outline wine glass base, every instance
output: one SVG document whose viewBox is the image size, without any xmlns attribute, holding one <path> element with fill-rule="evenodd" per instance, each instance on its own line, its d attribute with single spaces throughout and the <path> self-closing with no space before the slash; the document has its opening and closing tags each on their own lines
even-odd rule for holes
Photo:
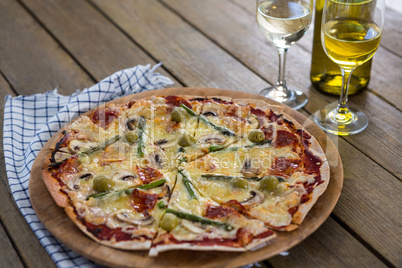
<svg viewBox="0 0 402 268">
<path fill-rule="evenodd" d="M 357 134 L 361 132 L 367 128 L 369 122 L 367 116 L 363 112 L 353 109 L 349 109 L 350 113 L 348 114 L 347 118 L 344 122 L 340 122 L 335 119 L 337 112 L 336 106 L 332 106 L 317 111 L 314 115 L 314 121 L 320 128 L 329 133 L 342 136 L 352 135 Z"/>
<path fill-rule="evenodd" d="M 286 105 L 296 110 L 301 108 L 303 107 L 307 104 L 308 100 L 307 96 L 301 91 L 294 89 L 290 89 L 288 88 L 286 92 L 280 91 L 275 88 L 277 87 L 271 87 L 263 89 L 260 93 L 260 95 L 278 102 L 282 104 Z"/>
</svg>

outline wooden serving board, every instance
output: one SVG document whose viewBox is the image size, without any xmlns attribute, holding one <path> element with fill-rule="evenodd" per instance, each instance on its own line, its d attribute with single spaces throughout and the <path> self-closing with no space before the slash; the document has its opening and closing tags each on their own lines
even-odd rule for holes
<svg viewBox="0 0 402 268">
<path fill-rule="evenodd" d="M 292 117 L 304 127 L 318 140 L 326 155 L 330 166 L 330 180 L 327 190 L 318 200 L 306 217 L 300 228 L 291 232 L 277 232 L 277 237 L 266 246 L 253 252 L 238 253 L 203 251 L 179 250 L 163 252 L 156 257 L 148 257 L 148 251 L 130 251 L 115 249 L 102 245 L 94 241 L 82 232 L 66 215 L 63 208 L 57 206 L 48 191 L 42 179 L 42 160 L 50 153 L 49 148 L 55 138 L 50 138 L 38 155 L 32 167 L 29 185 L 29 191 L 32 205 L 37 215 L 43 224 L 57 239 L 77 253 L 104 265 L 124 267 L 237 267 L 267 259 L 296 245 L 312 233 L 327 219 L 334 208 L 341 192 L 343 181 L 343 169 L 341 159 L 335 146 L 323 131 L 310 120 L 303 115 L 288 107 L 256 94 L 220 89 L 204 88 L 170 88 L 145 92 L 123 97 L 113 101 L 113 103 L 125 103 L 134 98 L 138 99 L 154 95 L 182 95 L 219 96 L 237 99 L 254 99 L 256 104 L 263 102 L 270 104 L 275 112 L 284 112 Z"/>
</svg>

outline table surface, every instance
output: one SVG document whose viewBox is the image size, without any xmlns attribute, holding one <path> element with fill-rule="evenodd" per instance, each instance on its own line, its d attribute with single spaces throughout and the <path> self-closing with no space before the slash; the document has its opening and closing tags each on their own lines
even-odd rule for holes
<svg viewBox="0 0 402 268">
<path fill-rule="evenodd" d="M 77 89 L 88 87 L 116 71 L 136 65 L 163 62 L 158 71 L 175 81 L 174 87 L 187 86 L 221 88 L 257 93 L 265 87 L 276 82 L 278 70 L 277 50 L 262 37 L 255 22 L 255 0 L 139 0 L 135 1 L 125 0 L 112 1 L 104 0 L 0 0 L 0 109 L 4 109 L 4 95 L 24 95 L 45 92 L 58 87 L 60 94 L 71 94 Z M 370 124 L 363 133 L 348 137 L 329 136 L 338 148 L 344 165 L 344 185 L 340 199 L 332 214 L 318 230 L 298 245 L 289 250 L 289 256 L 277 256 L 260 263 L 262 267 L 395 267 L 401 265 L 401 236 L 402 120 L 402 14 L 391 7 L 386 10 L 386 23 L 380 47 L 374 57 L 369 88 L 359 95 L 350 97 L 350 103 L 364 111 L 370 119 Z M 6 179 L 1 135 L 0 169 L 0 267 L 55 267 L 54 263 L 39 243 L 15 205 Z M 311 28 L 306 35 L 289 50 L 287 65 L 287 83 L 303 90 L 309 96 L 309 102 L 300 112 L 308 116 L 337 98 L 321 94 L 312 87 L 309 78 L 313 32 Z M 3 112 L 0 117 L 3 122 Z"/>
</svg>

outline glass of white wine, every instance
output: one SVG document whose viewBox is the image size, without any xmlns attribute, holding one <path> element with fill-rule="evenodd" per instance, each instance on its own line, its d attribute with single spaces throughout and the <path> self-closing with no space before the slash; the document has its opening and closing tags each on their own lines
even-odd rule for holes
<svg viewBox="0 0 402 268">
<path fill-rule="evenodd" d="M 372 58 L 379 45 L 384 23 L 384 18 L 385 0 L 326 0 L 324 7 L 322 19 L 321 38 L 323 47 L 325 52 L 331 60 L 338 64 L 341 70 L 343 83 L 342 90 L 339 102 L 334 106 L 330 105 L 327 107 L 318 111 L 314 115 L 314 121 L 318 125 L 325 131 L 337 135 L 350 135 L 359 133 L 365 129 L 368 125 L 368 117 L 361 111 L 349 108 L 347 95 L 350 78 L 353 71 L 356 67 L 366 62 Z"/>
<path fill-rule="evenodd" d="M 267 88 L 261 91 L 260 94 L 266 97 L 289 106 L 295 109 L 298 109 L 304 106 L 308 100 L 307 96 L 302 91 L 295 89 L 289 89 L 286 84 L 285 75 L 285 68 L 287 52 L 291 45 L 298 41 L 302 37 L 309 27 L 312 20 L 313 0 L 257 0 L 257 9 L 256 13 L 258 26 L 264 37 L 275 45 L 278 51 L 279 57 L 279 71 L 278 80 L 275 86 Z"/>
</svg>

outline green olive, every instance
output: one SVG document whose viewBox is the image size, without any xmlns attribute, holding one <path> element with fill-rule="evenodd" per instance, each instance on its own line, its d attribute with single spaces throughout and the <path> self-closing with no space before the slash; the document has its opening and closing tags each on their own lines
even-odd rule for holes
<svg viewBox="0 0 402 268">
<path fill-rule="evenodd" d="M 79 157 L 79 161 L 82 163 L 88 163 L 90 161 L 90 157 L 86 154 L 80 154 Z"/>
<path fill-rule="evenodd" d="M 233 178 L 230 182 L 233 187 L 243 189 L 248 189 L 248 181 L 246 179 L 240 178 Z"/>
<path fill-rule="evenodd" d="M 277 187 L 279 183 L 277 178 L 273 176 L 266 176 L 262 178 L 260 182 L 260 189 L 268 191 L 272 191 L 273 190 Z"/>
<path fill-rule="evenodd" d="M 138 139 L 138 135 L 137 131 L 129 131 L 124 134 L 124 136 L 126 141 L 131 144 L 135 143 Z"/>
<path fill-rule="evenodd" d="M 175 215 L 169 213 L 165 213 L 165 214 L 163 218 L 161 223 L 161 227 L 168 232 L 173 230 L 178 224 L 179 220 L 178 219 Z"/>
<path fill-rule="evenodd" d="M 171 120 L 175 122 L 179 123 L 185 120 L 185 116 L 186 112 L 183 107 L 176 107 L 172 110 L 171 115 Z"/>
<path fill-rule="evenodd" d="M 263 131 L 259 129 L 254 129 L 248 134 L 248 138 L 251 142 L 258 143 L 264 141 L 265 135 Z"/>
<path fill-rule="evenodd" d="M 183 147 L 187 147 L 192 145 L 197 142 L 196 141 L 195 138 L 191 135 L 187 134 L 183 134 L 180 139 L 178 143 L 179 145 Z"/>
<path fill-rule="evenodd" d="M 94 190 L 98 192 L 106 192 L 112 190 L 115 184 L 112 180 L 102 175 L 101 175 L 94 178 L 93 185 Z"/>
</svg>

